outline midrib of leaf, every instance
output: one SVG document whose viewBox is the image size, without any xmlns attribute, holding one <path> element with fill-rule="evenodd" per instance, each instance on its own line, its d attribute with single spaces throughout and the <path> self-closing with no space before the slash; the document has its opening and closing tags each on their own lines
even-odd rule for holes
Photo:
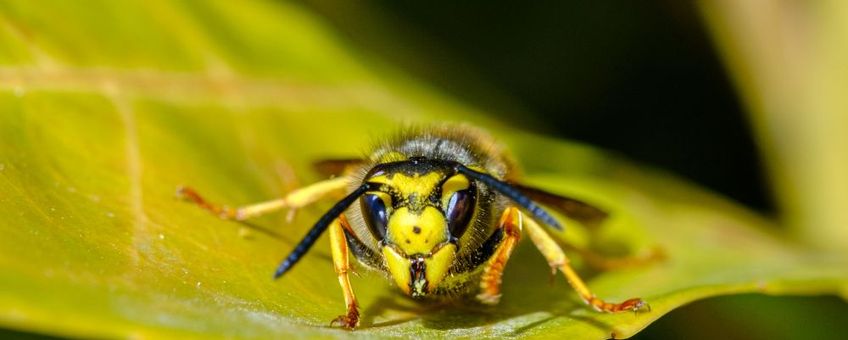
<svg viewBox="0 0 848 340">
<path fill-rule="evenodd" d="M 37 90 L 98 93 L 107 96 L 118 93 L 127 97 L 144 97 L 178 103 L 207 103 L 212 97 L 217 103 L 241 106 L 266 106 L 324 108 L 342 108 L 357 104 L 363 104 L 384 110 L 390 110 L 406 104 L 396 98 L 388 98 L 382 88 L 366 82 L 355 84 L 320 84 L 304 81 L 287 81 L 277 78 L 254 78 L 232 74 L 225 75 L 167 72 L 152 70 L 136 70 L 105 68 L 42 68 L 34 67 L 0 67 L 0 88 L 20 93 Z"/>
<path fill-rule="evenodd" d="M 128 209 L 131 215 L 132 243 L 134 245 L 130 251 L 134 263 L 134 267 L 138 267 L 140 263 L 139 253 L 141 238 L 151 238 L 150 231 L 146 228 L 149 221 L 144 210 L 143 197 L 142 177 L 143 165 L 141 159 L 138 137 L 138 132 L 135 120 L 135 114 L 131 106 L 125 101 L 127 100 L 117 95 L 112 95 L 112 102 L 123 124 L 125 140 L 126 174 L 129 185 L 127 195 L 129 199 L 129 205 Z"/>
</svg>

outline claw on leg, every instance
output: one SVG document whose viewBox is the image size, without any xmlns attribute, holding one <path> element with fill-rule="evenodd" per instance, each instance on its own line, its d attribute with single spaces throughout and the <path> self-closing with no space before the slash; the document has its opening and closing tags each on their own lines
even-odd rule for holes
<svg viewBox="0 0 848 340">
<path fill-rule="evenodd" d="M 343 214 L 330 225 L 330 231 L 331 252 L 333 260 L 334 268 L 337 274 L 339 283 L 342 290 L 347 309 L 347 313 L 338 317 L 331 322 L 331 326 L 338 326 L 350 329 L 355 328 L 359 322 L 359 315 L 356 298 L 351 285 L 348 274 L 351 268 L 349 261 L 346 237 L 344 230 L 350 228 Z"/>
<path fill-rule="evenodd" d="M 633 298 L 617 304 L 606 302 L 593 296 L 587 303 L 591 305 L 596 310 L 600 312 L 612 313 L 616 313 L 628 311 L 633 311 L 634 313 L 649 312 L 651 308 L 645 301 L 639 298 Z"/>
<path fill-rule="evenodd" d="M 195 190 L 186 186 L 179 186 L 175 195 L 179 198 L 193 203 L 219 217 L 223 219 L 234 219 L 239 220 L 237 210 L 229 207 L 211 203 L 206 200 Z"/>
<path fill-rule="evenodd" d="M 346 314 L 338 316 L 338 317 L 331 321 L 330 326 L 333 327 L 339 327 L 352 330 L 358 326 L 359 322 L 359 313 L 357 308 L 355 305 L 348 308 L 348 312 Z"/>
</svg>

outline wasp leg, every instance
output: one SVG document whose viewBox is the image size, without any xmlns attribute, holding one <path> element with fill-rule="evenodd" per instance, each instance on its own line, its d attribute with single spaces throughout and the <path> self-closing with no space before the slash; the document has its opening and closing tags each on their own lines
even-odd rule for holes
<svg viewBox="0 0 848 340">
<path fill-rule="evenodd" d="M 331 251 L 335 270 L 338 276 L 339 283 L 342 289 L 347 310 L 347 313 L 338 317 L 331 322 L 331 326 L 338 326 L 350 329 L 355 328 L 359 322 L 359 313 L 355 295 L 349 280 L 348 273 L 350 269 L 348 247 L 346 236 L 344 230 L 350 228 L 342 215 L 332 223 L 330 227 L 330 233 Z"/>
<path fill-rule="evenodd" d="M 570 218 L 575 220 L 588 227 L 590 231 L 595 231 L 608 216 L 609 214 L 599 208 L 580 200 L 553 193 L 534 187 L 518 184 L 513 185 L 535 201 L 552 208 Z M 577 246 L 563 242 L 565 248 L 578 254 L 591 266 L 601 270 L 605 270 L 644 265 L 650 263 L 663 260 L 666 256 L 660 247 L 653 248 L 650 253 L 636 256 L 612 257 L 598 253 L 590 249 Z"/>
<path fill-rule="evenodd" d="M 508 207 L 501 216 L 499 226 L 503 233 L 503 239 L 500 245 L 491 258 L 487 261 L 481 278 L 480 285 L 481 292 L 476 297 L 481 303 L 493 305 L 499 302 L 501 295 L 500 290 L 504 268 L 520 238 L 522 227 L 522 220 L 520 210 L 514 207 Z"/>
<path fill-rule="evenodd" d="M 577 292 L 584 301 L 598 311 L 612 313 L 626 311 L 635 311 L 650 310 L 648 304 L 639 298 L 635 298 L 629 299 L 621 303 L 610 303 L 598 298 L 591 292 L 583 281 L 570 265 L 568 259 L 563 251 L 557 244 L 542 228 L 537 222 L 530 218 L 525 218 L 523 223 L 530 238 L 535 245 L 547 260 L 553 271 L 560 270 L 564 275 L 569 283 Z"/>
<path fill-rule="evenodd" d="M 342 193 L 347 187 L 350 180 L 346 177 L 337 177 L 312 184 L 308 186 L 294 190 L 282 198 L 244 206 L 236 208 L 232 208 L 208 202 L 192 188 L 186 187 L 180 187 L 177 192 L 178 196 L 196 204 L 202 208 L 224 219 L 234 219 L 240 221 L 272 212 L 285 208 L 297 209 L 308 205 L 324 197 L 334 193 Z"/>
</svg>

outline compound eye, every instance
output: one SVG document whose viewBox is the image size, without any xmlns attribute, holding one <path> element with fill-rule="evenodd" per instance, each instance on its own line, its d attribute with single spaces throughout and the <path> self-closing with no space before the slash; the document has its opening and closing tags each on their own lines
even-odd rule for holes
<svg viewBox="0 0 848 340">
<path fill-rule="evenodd" d="M 387 204 L 390 200 L 387 194 L 380 192 L 375 193 L 368 193 L 362 196 L 361 203 L 362 211 L 364 219 L 372 234 L 380 240 L 384 239 L 386 234 L 388 217 Z"/>
<path fill-rule="evenodd" d="M 445 213 L 448 223 L 449 231 L 453 237 L 460 237 L 465 231 L 470 223 L 473 213 L 476 196 L 475 187 L 471 186 L 466 189 L 454 192 L 448 199 L 445 209 Z"/>
</svg>

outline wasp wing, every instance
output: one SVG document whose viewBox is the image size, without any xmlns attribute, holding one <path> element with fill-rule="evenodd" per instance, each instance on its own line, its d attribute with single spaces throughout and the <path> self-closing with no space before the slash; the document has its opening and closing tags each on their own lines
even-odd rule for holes
<svg viewBox="0 0 848 340">
<path fill-rule="evenodd" d="M 574 198 L 564 196 L 546 191 L 545 190 L 521 184 L 513 183 L 512 185 L 524 194 L 539 203 L 561 213 L 567 217 L 587 226 L 592 227 L 600 225 L 609 215 L 607 212 L 588 203 Z"/>
<path fill-rule="evenodd" d="M 358 166 L 362 165 L 365 161 L 364 159 L 354 158 L 350 158 L 346 159 L 326 159 L 313 162 L 313 166 L 316 171 L 323 176 L 326 177 L 340 176 L 348 173 Z"/>
</svg>

